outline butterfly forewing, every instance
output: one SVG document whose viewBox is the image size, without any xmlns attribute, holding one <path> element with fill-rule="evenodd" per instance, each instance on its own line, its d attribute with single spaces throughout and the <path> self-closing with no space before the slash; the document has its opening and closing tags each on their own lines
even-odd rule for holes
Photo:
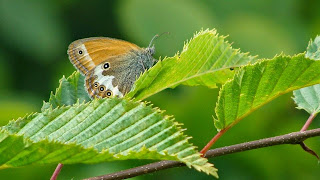
<svg viewBox="0 0 320 180">
<path fill-rule="evenodd" d="M 88 38 L 82 39 L 75 41 L 69 45 L 68 52 L 69 58 L 71 62 L 82 74 L 86 75 L 94 68 L 98 65 L 104 62 L 108 59 L 112 57 L 117 56 L 128 53 L 133 50 L 137 50 L 141 49 L 136 45 L 126 41 L 109 38 L 101 37 L 96 37 L 92 38 Z"/>
</svg>

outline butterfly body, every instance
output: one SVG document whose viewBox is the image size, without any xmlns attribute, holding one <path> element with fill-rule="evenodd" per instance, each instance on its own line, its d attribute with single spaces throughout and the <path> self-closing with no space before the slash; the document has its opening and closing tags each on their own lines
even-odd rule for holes
<svg viewBox="0 0 320 180">
<path fill-rule="evenodd" d="M 124 41 L 110 38 L 98 37 L 96 38 L 88 38 L 75 41 L 69 45 L 68 52 L 71 63 L 85 76 L 85 85 L 88 92 L 91 97 L 96 97 L 100 98 L 114 96 L 122 97 L 131 90 L 132 87 L 137 78 L 146 70 L 152 67 L 156 61 L 152 56 L 155 51 L 154 47 L 141 48 L 134 44 Z"/>
</svg>

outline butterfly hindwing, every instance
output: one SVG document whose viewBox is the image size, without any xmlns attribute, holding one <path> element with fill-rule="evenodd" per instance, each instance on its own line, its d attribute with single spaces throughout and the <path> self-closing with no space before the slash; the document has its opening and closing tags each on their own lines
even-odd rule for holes
<svg viewBox="0 0 320 180">
<path fill-rule="evenodd" d="M 103 76 L 101 71 L 98 66 L 96 68 L 89 72 L 88 76 L 86 76 L 85 84 L 87 91 L 91 97 L 99 97 L 97 98 L 109 97 L 114 96 L 123 97 L 123 93 L 119 90 L 118 86 L 114 84 L 114 82 L 115 76 L 111 75 L 107 76 Z"/>
<path fill-rule="evenodd" d="M 123 95 L 130 91 L 133 84 L 137 77 L 144 71 L 144 67 L 142 65 L 139 61 L 140 56 L 136 56 L 138 52 L 131 52 L 124 55 L 118 56 L 111 58 L 97 66 L 87 74 L 86 79 L 86 88 L 91 97 L 105 97 L 114 96 L 123 97 Z"/>
</svg>

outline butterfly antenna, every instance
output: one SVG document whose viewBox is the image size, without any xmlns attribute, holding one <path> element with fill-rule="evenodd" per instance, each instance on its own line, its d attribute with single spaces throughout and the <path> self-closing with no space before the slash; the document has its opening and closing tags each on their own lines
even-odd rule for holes
<svg viewBox="0 0 320 180">
<path fill-rule="evenodd" d="M 150 48 L 155 40 L 161 36 L 165 34 L 169 34 L 169 32 L 162 32 L 164 33 L 159 34 L 161 35 L 157 34 L 152 38 L 148 47 Z"/>
</svg>

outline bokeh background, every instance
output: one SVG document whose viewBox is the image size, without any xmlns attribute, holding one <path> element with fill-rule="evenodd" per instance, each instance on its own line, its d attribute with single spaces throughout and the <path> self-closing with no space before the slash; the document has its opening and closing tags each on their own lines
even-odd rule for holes
<svg viewBox="0 0 320 180">
<path fill-rule="evenodd" d="M 156 41 L 156 57 L 171 56 L 182 49 L 184 41 L 192 37 L 195 32 L 207 28 L 216 28 L 221 35 L 229 35 L 228 40 L 234 47 L 262 58 L 270 58 L 282 52 L 291 55 L 305 51 L 308 41 L 320 33 L 320 0 L 274 0 L 264 1 L 242 0 L 216 1 L 178 0 L 120 0 L 116 1 L 62 0 L 0 0 L 0 124 L 5 125 L 8 121 L 40 110 L 43 100 L 47 100 L 50 94 L 58 85 L 58 80 L 64 75 L 68 76 L 75 70 L 69 61 L 66 53 L 68 44 L 77 39 L 94 36 L 103 36 L 124 39 L 143 47 L 147 46 L 153 35 L 164 32 L 170 32 L 170 35 L 164 35 Z M 297 145 L 283 145 L 219 157 L 209 160 L 218 168 L 221 179 L 320 179 L 320 167 L 316 159 L 303 151 Z M 175 116 L 177 121 L 184 123 L 186 134 L 193 136 L 192 142 L 201 149 L 216 132 L 213 124 L 212 117 L 219 89 L 208 89 L 204 87 L 181 87 L 166 90 L 148 99 L 155 105 Z M 261 108 L 243 120 L 220 139 L 215 147 L 223 146 L 287 133 L 299 130 L 309 116 L 305 111 L 295 109 L 290 93 L 279 98 Z M 133 160 L 130 161 L 109 162 L 91 165 L 80 164 L 74 165 L 65 165 L 58 179 L 77 179 L 110 173 L 150 162 L 143 160 Z M 0 170 L 0 179 L 49 179 L 56 165 L 44 165 Z M 189 168 L 176 168 L 134 178 L 135 179 L 211 179 L 213 178 Z M 308 146 L 320 153 L 320 138 L 314 138 L 307 141 Z M 318 127 L 320 122 L 317 118 L 311 127 Z"/>
</svg>

